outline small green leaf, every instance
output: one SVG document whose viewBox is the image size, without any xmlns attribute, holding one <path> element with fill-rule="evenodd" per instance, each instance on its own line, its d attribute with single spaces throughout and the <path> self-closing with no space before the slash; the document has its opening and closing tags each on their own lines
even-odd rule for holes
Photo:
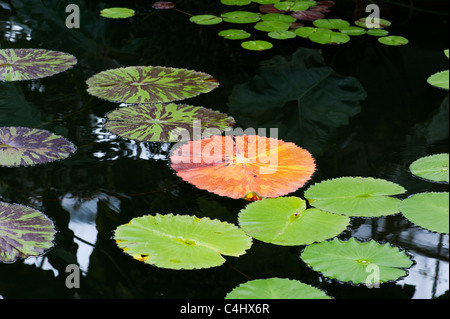
<svg viewBox="0 0 450 319">
<path fill-rule="evenodd" d="M 445 70 L 445 71 L 438 72 L 430 76 L 427 80 L 428 83 L 436 87 L 444 89 L 449 90 L 449 70 Z"/>
<path fill-rule="evenodd" d="M 434 232 L 449 234 L 449 192 L 431 192 L 429 193 L 420 193 L 403 200 L 400 206 L 400 210 L 405 217 L 413 223 L 419 226 Z"/>
<path fill-rule="evenodd" d="M 268 33 L 268 36 L 274 39 L 282 40 L 295 38 L 296 36 L 296 34 L 292 31 L 285 31 L 281 30 L 279 31 L 273 31 Z"/>
<path fill-rule="evenodd" d="M 227 39 L 234 40 L 239 40 L 244 39 L 250 37 L 250 33 L 247 32 L 241 29 L 226 29 L 228 30 L 223 30 L 218 33 L 218 35 L 223 37 Z"/>
<path fill-rule="evenodd" d="M 196 24 L 201 25 L 213 25 L 218 24 L 222 22 L 222 18 L 214 15 L 204 14 L 206 15 L 195 15 L 190 18 L 189 21 Z"/>
<path fill-rule="evenodd" d="M 375 29 L 369 29 L 367 32 L 368 35 L 379 37 L 387 36 L 389 33 L 389 31 L 384 29 L 377 29 L 373 28 Z"/>
<path fill-rule="evenodd" d="M 110 18 L 117 19 L 127 18 L 131 17 L 135 15 L 135 11 L 133 9 L 117 7 L 113 7 L 115 8 L 109 8 L 103 9 L 100 13 L 100 15 L 106 18 Z"/>
<path fill-rule="evenodd" d="M 296 34 L 297 35 L 304 38 L 308 38 L 309 36 L 315 32 L 317 32 L 318 28 L 310 27 L 303 27 L 299 28 L 294 31 Z"/>
<path fill-rule="evenodd" d="M 351 24 L 347 21 L 339 19 L 319 19 L 314 21 L 313 20 L 313 25 L 319 28 L 333 29 L 337 29 L 349 27 L 350 25 Z"/>
<path fill-rule="evenodd" d="M 444 182 L 449 183 L 449 154 L 445 153 L 446 154 L 437 154 L 420 158 L 415 161 L 411 164 L 409 168 L 412 174 L 419 177 L 429 181 L 440 182 Z"/>
<path fill-rule="evenodd" d="M 347 27 L 339 28 L 339 31 L 343 33 L 347 34 L 351 36 L 357 36 L 365 34 L 367 31 L 363 28 L 353 26 L 349 26 Z"/>
<path fill-rule="evenodd" d="M 262 5 L 269 4 L 274 4 L 280 2 L 280 0 L 253 0 L 251 1 Z"/>
<path fill-rule="evenodd" d="M 246 41 L 241 43 L 241 46 L 246 49 L 256 51 L 261 51 L 265 50 L 270 49 L 273 47 L 272 43 L 271 43 L 267 41 L 257 40 L 255 41 Z"/>
<path fill-rule="evenodd" d="M 270 32 L 275 31 L 284 31 L 288 29 L 290 25 L 289 23 L 278 21 L 261 21 L 257 23 L 256 23 L 254 27 L 256 29 L 260 31 Z"/>
<path fill-rule="evenodd" d="M 251 3 L 251 0 L 221 0 L 221 3 L 225 5 L 234 6 L 242 6 L 247 5 Z"/>
<path fill-rule="evenodd" d="M 299 1 L 285 1 L 274 4 L 274 7 L 279 10 L 286 11 L 303 11 L 307 10 L 311 7 L 317 5 L 317 2 L 313 1 L 301 0 L 303 1 L 297 0 Z"/>
<path fill-rule="evenodd" d="M 289 15 L 286 15 L 278 13 L 271 13 L 267 14 L 261 15 L 261 20 L 266 21 L 276 21 L 288 23 L 290 24 L 296 21 L 297 20 L 293 17 Z"/>
<path fill-rule="evenodd" d="M 233 11 L 231 12 L 223 13 L 221 16 L 225 22 L 232 23 L 240 23 L 244 24 L 248 23 L 252 23 L 256 22 L 260 20 L 260 18 L 259 14 L 253 12 L 243 11 Z"/>
<path fill-rule="evenodd" d="M 309 39 L 314 42 L 321 44 L 342 44 L 347 42 L 350 41 L 350 37 L 346 34 L 339 32 L 335 32 L 329 29 L 319 28 L 317 30 L 309 35 Z"/>
<path fill-rule="evenodd" d="M 447 50 L 444 50 L 444 53 L 447 58 L 449 58 L 449 49 L 445 49 Z"/>
<path fill-rule="evenodd" d="M 393 46 L 398 46 L 407 44 L 409 41 L 409 40 L 401 36 L 395 36 L 391 35 L 391 36 L 382 37 L 378 38 L 378 41 L 383 44 Z"/>
<path fill-rule="evenodd" d="M 270 278 L 266 279 L 258 279 L 249 281 L 239 285 L 226 295 L 225 299 L 332 299 L 324 291 L 296 280 L 280 278 Z"/>
<path fill-rule="evenodd" d="M 372 29 L 386 28 L 390 26 L 391 22 L 385 19 L 376 18 L 372 17 L 365 17 L 355 21 L 355 25 L 365 28 Z"/>
<path fill-rule="evenodd" d="M 332 240 L 316 243 L 306 247 L 301 254 L 300 258 L 314 270 L 321 273 L 326 277 L 338 280 L 342 282 L 351 282 L 355 284 L 379 284 L 396 280 L 407 275 L 406 269 L 412 266 L 413 263 L 409 256 L 395 247 L 390 246 L 388 243 L 382 245 L 373 240 L 366 242 L 359 242 L 355 238 L 351 238 L 347 241 L 342 241 L 336 238 Z"/>
</svg>

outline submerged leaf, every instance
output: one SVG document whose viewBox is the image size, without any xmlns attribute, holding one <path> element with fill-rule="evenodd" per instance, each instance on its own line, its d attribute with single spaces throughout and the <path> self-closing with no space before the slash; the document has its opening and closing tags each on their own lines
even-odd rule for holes
<svg viewBox="0 0 450 319">
<path fill-rule="evenodd" d="M 244 254 L 251 246 L 252 242 L 251 238 L 233 224 L 207 218 L 198 218 L 194 216 L 180 215 L 160 215 L 154 216 L 149 215 L 132 219 L 129 223 L 117 227 L 114 237 L 118 246 L 135 259 L 159 267 L 173 269 L 195 269 L 219 266 L 225 262 L 223 255 L 239 257 Z"/>
<path fill-rule="evenodd" d="M 412 174 L 426 180 L 437 182 L 444 182 L 449 183 L 449 153 L 443 154 L 436 154 L 429 156 L 423 157 L 416 160 L 411 164 L 409 168 Z"/>
<path fill-rule="evenodd" d="M 155 66 L 135 66 L 131 67 L 113 69 L 101 72 L 93 76 L 86 81 L 88 85 L 87 91 L 92 95 L 114 102 L 120 102 L 133 104 L 142 103 L 147 103 L 168 102 L 190 98 L 217 88 L 219 84 L 217 80 L 205 73 L 190 70 Z"/>
<path fill-rule="evenodd" d="M 234 136 L 227 136 L 217 136 L 190 142 L 175 149 L 170 158 L 172 167 L 182 179 L 198 187 L 220 195 L 237 199 L 242 198 L 251 192 L 256 194 L 260 197 L 278 197 L 294 191 L 303 186 L 311 177 L 315 170 L 315 162 L 310 153 L 292 143 L 287 143 L 281 140 L 254 135 Z"/>
<path fill-rule="evenodd" d="M 73 67 L 77 62 L 76 58 L 68 53 L 39 49 L 2 49 L 0 52 L 0 81 L 17 81 L 37 79 L 54 75 L 65 71 L 68 69 Z"/>
<path fill-rule="evenodd" d="M 0 202 L 0 262 L 13 262 L 17 259 L 40 255 L 53 246 L 53 240 L 56 232 L 52 221 L 46 216 L 40 212 L 32 208 L 16 204 L 11 204 Z"/>
<path fill-rule="evenodd" d="M 53 134 L 44 130 L 21 127 L 0 127 L 0 166 L 16 167 L 19 166 L 27 166 L 46 163 L 67 158 L 75 152 L 76 148 L 71 142 L 64 138 Z"/>
</svg>

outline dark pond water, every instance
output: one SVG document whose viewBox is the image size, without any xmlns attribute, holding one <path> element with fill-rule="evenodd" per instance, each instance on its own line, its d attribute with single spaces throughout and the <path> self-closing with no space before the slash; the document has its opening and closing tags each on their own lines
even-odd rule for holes
<svg viewBox="0 0 450 319">
<path fill-rule="evenodd" d="M 219 110 L 234 116 L 239 127 L 278 128 L 280 138 L 308 148 L 317 160 L 318 169 L 310 183 L 341 176 L 368 176 L 387 179 L 400 184 L 408 190 L 407 196 L 424 190 L 448 191 L 448 186 L 429 183 L 412 177 L 408 171 L 409 164 L 419 157 L 448 151 L 448 92 L 431 87 L 425 80 L 430 74 L 449 68 L 443 50 L 449 48 L 448 1 L 415 1 L 411 12 L 407 0 L 381 6 L 382 16 L 394 22 L 390 32 L 409 38 L 410 44 L 400 47 L 389 47 L 379 44 L 374 37 L 360 36 L 341 46 L 320 46 L 301 39 L 275 42 L 274 49 L 263 52 L 252 52 L 241 49 L 238 43 L 225 40 L 217 36 L 220 26 L 201 27 L 188 22 L 189 16 L 177 11 L 153 11 L 150 1 L 133 1 L 128 4 L 143 14 L 127 20 L 107 20 L 97 15 L 102 8 L 125 4 L 121 1 L 69 1 L 81 7 L 81 28 L 69 29 L 65 27 L 67 1 L 0 0 L 0 48 L 42 48 L 68 52 L 78 57 L 78 66 L 68 71 L 45 79 L 15 83 L 0 83 L 0 126 L 26 126 L 46 129 L 66 137 L 78 146 L 77 153 L 69 159 L 52 164 L 22 168 L 0 168 L 0 200 L 32 206 L 42 211 L 54 221 L 58 230 L 54 248 L 43 256 L 12 264 L 0 264 L 0 295 L 7 298 L 222 298 L 237 285 L 251 279 L 275 277 L 296 279 L 323 289 L 336 298 L 435 298 L 449 293 L 448 236 L 427 231 L 413 225 L 400 215 L 373 219 L 353 218 L 351 226 L 339 238 L 373 239 L 400 247 L 411 255 L 415 263 L 406 277 L 375 289 L 340 283 L 323 277 L 306 266 L 299 258 L 302 247 L 282 247 L 255 241 L 248 253 L 238 258 L 229 257 L 223 266 L 204 270 L 186 271 L 164 270 L 137 262 L 119 250 L 111 238 L 113 229 L 136 216 L 159 213 L 194 214 L 236 223 L 238 213 L 247 203 L 243 200 L 234 200 L 204 191 L 180 180 L 168 166 L 169 143 L 142 143 L 126 140 L 107 132 L 103 127 L 105 114 L 119 106 L 87 95 L 85 80 L 95 73 L 120 66 L 149 65 L 178 67 L 206 72 L 218 79 L 221 85 L 215 90 L 183 102 Z M 350 116 L 337 112 L 336 118 L 319 115 L 299 115 L 296 99 L 281 102 L 293 87 L 304 85 L 308 75 L 292 77 L 298 65 L 309 65 L 319 53 L 323 55 L 325 66 L 335 70 L 344 95 L 325 89 L 302 102 L 308 105 L 329 105 L 329 99 L 359 111 Z M 218 0 L 175 0 L 178 9 L 194 14 L 205 12 L 220 13 L 223 9 Z M 364 1 L 337 1 L 330 16 L 353 20 L 363 15 Z M 79 264 L 83 274 L 79 289 L 67 289 L 65 267 L 74 263 Z M 249 100 L 256 91 L 262 102 L 276 87 L 279 105 L 268 110 Z M 302 196 L 303 188 L 291 195 Z M 263 64 L 273 65 L 270 73 Z"/>
</svg>

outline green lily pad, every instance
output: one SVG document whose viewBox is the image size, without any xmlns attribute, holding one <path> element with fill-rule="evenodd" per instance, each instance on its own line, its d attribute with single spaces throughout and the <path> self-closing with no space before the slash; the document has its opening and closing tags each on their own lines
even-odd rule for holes
<svg viewBox="0 0 450 319">
<path fill-rule="evenodd" d="M 286 23 L 290 24 L 296 21 L 297 19 L 289 15 L 282 14 L 278 13 L 270 13 L 262 15 L 261 16 L 261 20 L 264 21 L 277 21 Z"/>
<path fill-rule="evenodd" d="M 73 67 L 77 62 L 76 58 L 68 53 L 39 49 L 0 49 L 0 81 L 19 81 L 43 78 L 63 72 Z"/>
<path fill-rule="evenodd" d="M 372 17 L 364 17 L 360 19 L 356 21 L 355 20 L 355 25 L 365 28 L 372 29 L 386 28 L 390 26 L 391 26 L 391 22 L 385 19 L 380 19 L 382 18 L 377 19 Z"/>
<path fill-rule="evenodd" d="M 319 19 L 314 21 L 313 20 L 313 25 L 319 28 L 333 29 L 337 29 L 349 27 L 350 25 L 351 24 L 347 21 L 339 19 Z"/>
<path fill-rule="evenodd" d="M 387 243 L 382 245 L 373 240 L 366 242 L 359 242 L 355 238 L 351 238 L 347 241 L 343 241 L 336 238 L 332 240 L 316 243 L 306 247 L 301 254 L 300 258 L 314 270 L 323 274 L 323 276 L 343 282 L 350 282 L 356 284 L 379 284 L 396 280 L 407 275 L 406 269 L 412 266 L 413 262 L 407 254 L 395 247 L 393 247 Z"/>
<path fill-rule="evenodd" d="M 222 4 L 232 6 L 242 6 L 250 4 L 253 1 L 249 0 L 220 0 Z"/>
<path fill-rule="evenodd" d="M 190 98 L 200 94 L 209 92 L 218 87 L 219 83 L 212 77 L 205 73 L 190 70 L 173 68 L 154 66 L 133 66 L 104 71 L 94 75 L 86 81 L 88 87 L 87 91 L 92 95 L 100 98 L 114 102 L 120 102 L 133 104 L 142 103 L 149 103 L 168 102 Z"/>
<path fill-rule="evenodd" d="M 367 34 L 372 36 L 383 37 L 388 35 L 389 33 L 389 31 L 384 29 L 369 29 L 367 32 Z"/>
<path fill-rule="evenodd" d="M 329 29 L 319 28 L 314 31 L 316 32 L 311 33 L 308 38 L 312 41 L 321 44 L 342 44 L 347 42 L 350 41 L 350 37 L 346 34 L 340 32 L 336 32 Z"/>
<path fill-rule="evenodd" d="M 364 28 L 352 26 L 348 26 L 348 27 L 339 28 L 339 31 L 343 33 L 347 34 L 351 36 L 356 36 L 363 35 L 367 32 Z"/>
<path fill-rule="evenodd" d="M 268 32 L 277 31 L 284 31 L 289 29 L 290 24 L 285 22 L 277 21 L 261 21 L 257 23 L 256 23 L 254 27 L 256 29 L 260 31 Z"/>
<path fill-rule="evenodd" d="M 13 262 L 19 259 L 23 259 L 32 256 L 38 256 L 42 254 L 47 250 L 53 246 L 53 240 L 56 232 L 52 221 L 42 213 L 34 209 L 22 205 L 0 202 L 0 262 Z"/>
<path fill-rule="evenodd" d="M 267 279 L 258 279 L 249 281 L 239 285 L 226 295 L 225 299 L 332 299 L 325 292 L 319 289 L 296 280 L 280 278 L 269 278 Z"/>
<path fill-rule="evenodd" d="M 133 9 L 118 7 L 112 7 L 114 8 L 109 8 L 103 9 L 100 13 L 100 15 L 106 18 L 120 19 L 133 17 L 135 15 L 135 11 Z"/>
<path fill-rule="evenodd" d="M 251 246 L 252 242 L 251 238 L 233 224 L 207 218 L 198 218 L 194 216 L 180 215 L 160 215 L 154 216 L 149 215 L 132 219 L 129 223 L 117 227 L 114 237 L 118 246 L 135 259 L 159 267 L 173 269 L 191 269 L 208 268 L 222 265 L 225 261 L 222 255 L 239 257 L 244 254 Z"/>
<path fill-rule="evenodd" d="M 308 38 L 309 36 L 315 32 L 317 32 L 318 28 L 310 27 L 303 27 L 299 28 L 294 31 L 296 34 L 297 35 L 304 38 Z"/>
<path fill-rule="evenodd" d="M 413 223 L 421 227 L 434 232 L 449 234 L 449 192 L 431 192 L 429 193 L 421 193 L 413 195 L 408 198 L 403 200 L 400 206 L 400 210 L 405 217 Z"/>
<path fill-rule="evenodd" d="M 123 107 L 111 112 L 107 115 L 107 121 L 104 127 L 111 132 L 122 137 L 140 141 L 175 142 L 187 140 L 194 137 L 194 129 L 198 129 L 200 134 L 203 129 L 213 128 L 221 132 L 235 124 L 234 119 L 225 114 L 202 107 L 187 105 L 179 105 L 174 103 L 164 104 L 159 103 L 157 104 L 140 104 L 127 107 Z"/>
<path fill-rule="evenodd" d="M 444 50 L 444 53 L 447 58 L 449 58 L 449 49 L 445 49 L 447 50 Z"/>
<path fill-rule="evenodd" d="M 189 21 L 196 24 L 201 25 L 213 25 L 221 23 L 223 20 L 222 18 L 214 15 L 205 14 L 203 15 L 195 15 L 190 18 Z"/>
<path fill-rule="evenodd" d="M 409 40 L 401 36 L 397 36 L 389 35 L 391 36 L 379 37 L 378 40 L 379 42 L 386 45 L 395 46 L 405 45 L 405 44 L 409 43 Z"/>
<path fill-rule="evenodd" d="M 418 159 L 411 164 L 409 168 L 412 174 L 419 177 L 429 181 L 438 182 L 444 182 L 449 183 L 449 154 L 445 153 L 446 154 L 436 154 L 429 156 L 423 157 Z"/>
<path fill-rule="evenodd" d="M 246 32 L 245 30 L 239 29 L 226 29 L 228 30 L 223 30 L 218 33 L 218 35 L 223 37 L 227 39 L 234 40 L 239 40 L 244 39 L 250 37 L 250 33 Z"/>
<path fill-rule="evenodd" d="M 280 0 L 253 0 L 251 1 L 262 5 L 273 4 L 280 2 Z"/>
<path fill-rule="evenodd" d="M 241 46 L 246 49 L 256 51 L 261 51 L 265 50 L 270 49 L 273 47 L 273 44 L 267 41 L 257 40 L 255 41 L 245 41 L 241 43 Z"/>
<path fill-rule="evenodd" d="M 303 11 L 307 10 L 311 7 L 317 5 L 317 2 L 313 1 L 309 1 L 305 0 L 306 1 L 284 1 L 274 4 L 274 7 L 279 10 L 286 11 Z"/>
<path fill-rule="evenodd" d="M 76 148 L 71 142 L 64 138 L 44 130 L 21 127 L 0 127 L 0 166 L 14 167 L 23 166 L 28 166 L 46 163 L 64 159 L 75 153 Z"/>
<path fill-rule="evenodd" d="M 390 195 L 396 195 L 404 193 L 406 190 L 401 186 L 392 182 L 381 179 L 357 177 L 343 177 L 324 181 L 313 185 L 303 194 L 309 201 L 311 205 L 325 211 L 351 216 L 377 217 L 399 213 L 400 200 L 389 196 Z"/>
<path fill-rule="evenodd" d="M 297 197 L 278 197 L 280 198 L 265 199 L 251 203 L 239 213 L 239 226 L 249 235 L 256 239 L 266 242 L 279 245 L 304 245 L 322 241 L 337 236 L 349 226 L 350 219 L 345 216 L 325 212 L 315 208 L 307 209 L 305 201 Z"/>
<path fill-rule="evenodd" d="M 291 39 L 296 37 L 296 34 L 292 31 L 285 31 L 281 30 L 279 31 L 273 31 L 268 33 L 268 36 L 274 39 L 282 40 Z"/>
<path fill-rule="evenodd" d="M 260 18 L 259 14 L 253 12 L 245 11 L 233 11 L 231 12 L 223 13 L 221 16 L 223 20 L 224 21 L 230 23 L 239 23 L 243 24 L 252 23 L 256 22 L 260 20 Z"/>
<path fill-rule="evenodd" d="M 428 83 L 436 87 L 444 89 L 449 90 L 449 70 L 445 70 L 445 71 L 438 72 L 430 76 L 427 80 Z"/>
</svg>

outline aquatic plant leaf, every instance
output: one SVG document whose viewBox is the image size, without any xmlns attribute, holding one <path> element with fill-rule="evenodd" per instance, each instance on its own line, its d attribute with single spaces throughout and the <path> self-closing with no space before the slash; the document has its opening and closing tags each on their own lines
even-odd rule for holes
<svg viewBox="0 0 450 319">
<path fill-rule="evenodd" d="M 296 34 L 292 31 L 286 31 L 280 30 L 282 31 L 273 31 L 268 33 L 268 36 L 274 39 L 282 40 L 295 38 L 296 36 Z"/>
<path fill-rule="evenodd" d="M 239 29 L 226 29 L 228 30 L 223 30 L 218 33 L 218 35 L 223 37 L 227 39 L 234 40 L 239 40 L 247 38 L 251 36 L 250 33 L 246 32 L 245 30 Z"/>
<path fill-rule="evenodd" d="M 231 23 L 242 23 L 240 24 L 252 23 L 256 22 L 260 20 L 260 18 L 259 14 L 253 12 L 245 11 L 231 11 L 233 12 L 228 12 L 221 14 L 221 18 L 226 22 Z"/>
<path fill-rule="evenodd" d="M 349 226 L 350 218 L 346 216 L 334 214 L 314 208 L 306 209 L 306 205 L 305 201 L 297 197 L 278 197 L 265 199 L 248 204 L 239 214 L 238 218 L 240 227 L 249 235 L 256 239 L 269 243 L 280 245 L 306 245 L 325 240 L 337 236 Z"/>
<path fill-rule="evenodd" d="M 296 34 L 297 35 L 304 38 L 307 38 L 312 34 L 317 31 L 317 28 L 311 27 L 302 27 L 300 28 L 299 28 L 294 31 Z"/>
<path fill-rule="evenodd" d="M 415 194 L 403 200 L 400 206 L 401 213 L 409 220 L 416 225 L 434 232 L 449 234 L 449 192 L 430 192 L 428 193 L 423 193 Z"/>
<path fill-rule="evenodd" d="M 64 138 L 44 130 L 21 127 L 0 127 L 0 166 L 16 167 L 19 166 L 27 166 L 46 163 L 64 159 L 75 153 L 76 148 L 71 142 Z"/>
<path fill-rule="evenodd" d="M 444 50 L 444 53 L 447 58 L 449 58 L 449 49 L 445 49 L 447 50 Z"/>
<path fill-rule="evenodd" d="M 395 46 L 405 45 L 405 44 L 409 43 L 409 40 L 401 36 L 397 36 L 391 35 L 390 36 L 380 37 L 378 38 L 378 42 L 379 42 L 386 45 Z"/>
<path fill-rule="evenodd" d="M 278 13 L 271 13 L 267 14 L 261 15 L 261 20 L 264 21 L 276 21 L 288 23 L 290 24 L 296 21 L 296 19 L 295 18 L 291 16 Z"/>
<path fill-rule="evenodd" d="M 226 5 L 235 6 L 242 6 L 250 4 L 253 1 L 249 0 L 220 0 L 222 4 Z"/>
<path fill-rule="evenodd" d="M 324 291 L 296 280 L 281 278 L 269 278 L 265 279 L 257 279 L 246 282 L 236 287 L 226 295 L 225 299 L 332 299 Z"/>
<path fill-rule="evenodd" d="M 115 231 L 114 238 L 118 246 L 135 259 L 161 268 L 178 269 L 192 269 L 207 268 L 219 266 L 225 262 L 222 255 L 238 257 L 244 254 L 251 246 L 253 240 L 235 225 L 215 219 L 213 220 L 207 218 L 198 218 L 194 216 L 169 214 L 164 216 L 159 214 L 155 216 L 149 215 L 132 219 L 129 223 L 119 226 Z"/>
<path fill-rule="evenodd" d="M 363 35 L 367 32 L 364 28 L 352 26 L 348 26 L 350 27 L 339 28 L 339 31 L 343 33 L 347 34 L 351 36 L 356 36 Z"/>
<path fill-rule="evenodd" d="M 303 0 L 302 1 L 298 0 L 299 1 L 285 1 L 274 4 L 274 7 L 279 10 L 288 11 L 304 11 L 308 9 L 313 6 L 317 5 L 317 2 L 313 1 Z"/>
<path fill-rule="evenodd" d="M 63 72 L 71 68 L 77 63 L 77 59 L 72 55 L 62 52 L 40 49 L 0 49 L 0 81 L 19 81 L 43 78 Z"/>
<path fill-rule="evenodd" d="M 444 182 L 449 183 L 449 153 L 443 154 L 436 154 L 420 158 L 416 160 L 411 164 L 409 168 L 412 174 L 419 177 L 429 181 L 438 182 Z"/>
<path fill-rule="evenodd" d="M 381 179 L 358 177 L 341 177 L 343 178 L 330 179 L 313 185 L 305 191 L 304 195 L 309 201 L 312 206 L 329 212 L 351 216 L 377 217 L 387 215 L 395 214 L 399 212 L 400 200 L 389 196 L 401 194 L 406 191 L 402 186 L 386 180 Z"/>
<path fill-rule="evenodd" d="M 107 114 L 107 121 L 105 124 L 105 128 L 116 135 L 138 141 L 176 142 L 194 138 L 194 129 L 198 129 L 200 136 L 202 129 L 216 129 L 220 132 L 234 125 L 234 119 L 225 114 L 202 107 L 182 104 L 169 103 L 165 104 L 158 103 L 156 104 L 140 104 L 119 108 Z"/>
<path fill-rule="evenodd" d="M 253 0 L 251 1 L 262 5 L 274 4 L 280 2 L 280 0 Z"/>
<path fill-rule="evenodd" d="M 323 13 L 315 11 L 297 11 L 291 13 L 291 16 L 299 20 L 304 21 L 314 21 L 318 19 L 322 19 L 326 17 L 325 16 Z"/>
<path fill-rule="evenodd" d="M 176 6 L 175 3 L 168 1 L 158 1 L 154 3 L 153 2 L 152 8 L 159 10 L 166 10 L 174 8 Z"/>
<path fill-rule="evenodd" d="M 372 28 L 374 29 L 369 29 L 367 32 L 368 35 L 380 37 L 387 36 L 389 33 L 389 31 L 384 29 L 378 29 Z"/>
<path fill-rule="evenodd" d="M 205 14 L 203 15 L 195 15 L 190 18 L 189 21 L 200 25 L 213 25 L 221 23 L 223 21 L 222 18 L 214 15 Z"/>
<path fill-rule="evenodd" d="M 350 39 L 350 38 L 347 34 L 339 32 L 336 32 L 329 29 L 319 28 L 317 28 L 314 32 L 310 34 L 308 38 L 312 41 L 321 44 L 341 44 L 346 43 L 351 40 Z"/>
<path fill-rule="evenodd" d="M 427 80 L 428 83 L 436 87 L 444 89 L 449 90 L 449 79 L 450 73 L 449 75 L 449 70 L 445 70 L 445 71 L 438 72 L 430 76 Z"/>
<path fill-rule="evenodd" d="M 101 10 L 100 14 L 102 17 L 116 19 L 120 19 L 133 17 L 135 15 L 135 11 L 133 9 L 118 7 L 114 7 L 112 8 L 106 8 L 102 10 Z"/>
<path fill-rule="evenodd" d="M 313 25 L 319 28 L 333 29 L 337 29 L 349 27 L 350 23 L 347 21 L 340 19 L 318 19 L 313 22 Z"/>
<path fill-rule="evenodd" d="M 381 18 L 376 19 L 373 17 L 364 17 L 354 22 L 357 26 L 365 28 L 372 29 L 386 28 L 390 26 L 391 26 L 391 22 L 385 19 L 381 19 Z"/>
<path fill-rule="evenodd" d="M 396 280 L 407 275 L 406 269 L 412 266 L 413 262 L 407 254 L 397 248 L 392 246 L 387 243 L 382 245 L 373 240 L 366 242 L 360 242 L 354 238 L 344 241 L 335 238 L 334 240 L 316 243 L 306 247 L 301 254 L 300 258 L 314 270 L 323 274 L 323 276 L 343 282 L 350 282 L 356 284 L 367 284 L 374 285 Z"/>
<path fill-rule="evenodd" d="M 53 246 L 53 240 L 56 232 L 53 223 L 49 218 L 39 211 L 22 205 L 0 202 L 0 262 L 13 262 L 18 259 L 23 259 L 32 256 L 38 256 L 44 253 L 45 251 Z"/>
<path fill-rule="evenodd" d="M 114 102 L 120 102 L 133 104 L 142 103 L 149 103 L 168 102 L 190 98 L 200 94 L 209 92 L 219 86 L 217 80 L 205 73 L 190 70 L 155 66 L 133 66 L 108 70 L 98 73 L 91 77 L 86 82 L 88 86 L 87 91 L 94 96 Z"/>
<path fill-rule="evenodd" d="M 267 41 L 260 40 L 256 40 L 254 41 L 245 41 L 241 43 L 241 46 L 246 49 L 249 50 L 256 51 L 260 51 L 267 50 L 273 48 L 273 44 Z"/>
<path fill-rule="evenodd" d="M 281 140 L 255 135 L 227 136 L 216 136 L 187 143 L 175 149 L 170 158 L 172 167 L 179 177 L 201 189 L 204 189 L 222 196 L 226 196 L 237 199 L 243 198 L 250 193 L 258 195 L 248 197 L 257 199 L 264 197 L 278 197 L 294 191 L 303 186 L 310 178 L 315 170 L 315 161 L 309 152 L 297 146 L 293 143 L 287 143 Z"/>
<path fill-rule="evenodd" d="M 289 29 L 290 23 L 288 23 L 280 21 L 261 21 L 257 23 L 256 23 L 254 27 L 256 29 L 260 31 L 269 32 L 275 31 L 279 31 L 283 30 L 284 31 Z"/>
</svg>

